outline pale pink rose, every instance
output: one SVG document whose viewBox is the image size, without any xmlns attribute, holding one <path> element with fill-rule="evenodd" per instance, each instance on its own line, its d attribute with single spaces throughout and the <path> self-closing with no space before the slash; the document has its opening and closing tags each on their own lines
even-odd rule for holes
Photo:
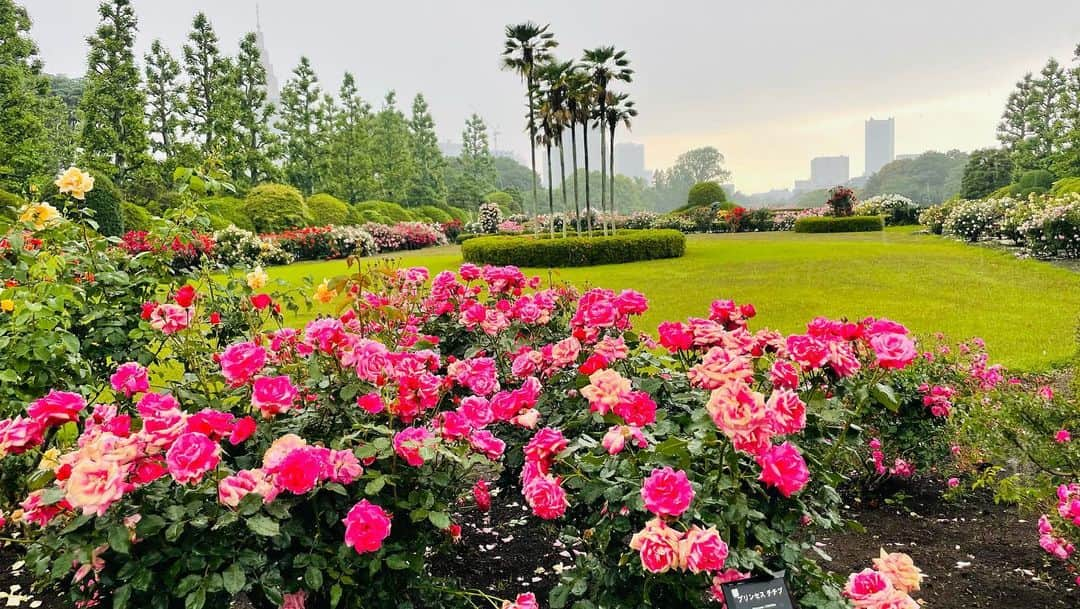
<svg viewBox="0 0 1080 609">
<path fill-rule="evenodd" d="M 514 416 L 509 422 L 513 424 L 528 429 L 534 429 L 539 421 L 540 413 L 536 408 L 529 408 Z"/>
<path fill-rule="evenodd" d="M 329 478 L 334 482 L 345 485 L 351 484 L 363 474 L 363 469 L 359 461 L 353 452 L 349 450 L 331 450 L 329 458 L 329 464 L 331 468 L 331 472 Z"/>
<path fill-rule="evenodd" d="M 221 353 L 220 362 L 223 376 L 234 386 L 245 384 L 261 370 L 266 361 L 266 349 L 254 342 L 245 342 L 231 345 Z"/>
<path fill-rule="evenodd" d="M 619 454 L 623 450 L 625 443 L 624 426 L 615 425 L 611 427 L 605 434 L 602 439 L 601 446 L 611 455 Z"/>
<path fill-rule="evenodd" d="M 802 456 L 796 447 L 785 441 L 783 444 L 770 447 L 757 457 L 757 461 L 762 470 L 759 479 L 766 484 L 775 487 L 783 496 L 788 497 L 802 489 L 810 479 L 810 473 Z"/>
<path fill-rule="evenodd" d="M 124 481 L 126 470 L 120 467 L 116 461 L 83 459 L 75 463 L 65 484 L 65 500 L 75 509 L 81 509 L 84 515 L 102 516 L 112 504 L 121 499 L 128 486 Z"/>
<path fill-rule="evenodd" d="M 590 402 L 590 409 L 601 414 L 605 414 L 628 396 L 632 388 L 630 380 L 623 377 L 616 371 L 611 369 L 602 369 L 591 374 L 589 378 L 590 384 L 581 389 L 581 395 Z"/>
<path fill-rule="evenodd" d="M 704 571 L 713 572 L 723 569 L 728 555 L 728 546 L 721 538 L 716 528 L 702 529 L 694 525 L 688 530 L 680 541 L 680 563 L 688 570 L 696 574 Z"/>
<path fill-rule="evenodd" d="M 131 397 L 133 394 L 145 392 L 149 389 L 149 384 L 147 370 L 142 366 L 134 361 L 120 365 L 110 378 L 110 382 L 113 389 L 127 397 Z"/>
<path fill-rule="evenodd" d="M 959 486 L 960 482 L 958 478 L 952 477 L 947 480 L 947 484 L 948 488 L 955 488 Z"/>
<path fill-rule="evenodd" d="M 265 503 L 271 503 L 276 497 L 278 492 L 262 470 L 241 470 L 234 475 L 223 478 L 218 485 L 218 499 L 221 504 L 234 508 L 238 506 L 241 500 L 249 493 L 255 493 L 260 495 Z"/>
<path fill-rule="evenodd" d="M 280 605 L 280 609 L 305 609 L 308 592 L 304 590 L 301 590 L 294 593 L 284 594 L 282 597 L 282 604 Z"/>
<path fill-rule="evenodd" d="M 343 522 L 346 526 L 345 539 L 346 545 L 360 554 L 377 551 L 391 531 L 391 522 L 390 517 L 382 508 L 364 499 L 352 507 Z"/>
<path fill-rule="evenodd" d="M 873 560 L 874 568 L 888 579 L 894 588 L 906 593 L 919 590 L 921 581 L 923 577 L 921 570 L 916 567 L 909 555 L 902 553 L 886 553 L 884 549 L 880 549 L 880 557 Z"/>
<path fill-rule="evenodd" d="M 668 526 L 659 518 L 655 518 L 647 523 L 645 527 L 631 538 L 630 548 L 638 551 L 643 568 L 652 573 L 663 573 L 671 569 L 677 569 L 681 567 L 680 558 L 680 536 L 678 532 Z"/>
<path fill-rule="evenodd" d="M 270 377 L 259 377 L 254 380 L 251 399 L 252 405 L 259 409 L 263 417 L 268 419 L 288 410 L 293 406 L 299 394 L 298 389 L 293 385 L 289 376 L 285 375 Z"/>
<path fill-rule="evenodd" d="M 905 335 L 897 333 L 887 333 L 874 336 L 870 339 L 870 345 L 876 356 L 878 365 L 883 368 L 902 369 L 912 362 L 918 355 L 914 342 Z"/>
<path fill-rule="evenodd" d="M 713 347 L 703 357 L 701 363 L 691 368 L 687 373 L 687 377 L 692 385 L 711 390 L 737 382 L 748 382 L 752 380 L 753 374 L 753 365 L 752 360 L 736 351 L 721 347 Z"/>
<path fill-rule="evenodd" d="M 168 303 L 163 303 L 156 306 L 151 312 L 149 318 L 149 322 L 152 328 L 161 332 L 166 335 L 174 334 L 188 327 L 190 323 L 192 315 L 191 310 L 176 304 Z"/>
<path fill-rule="evenodd" d="M 736 449 L 756 456 L 768 447 L 773 431 L 772 419 L 763 395 L 749 388 L 746 384 L 740 382 L 723 386 L 712 391 L 706 407 L 717 427 L 729 438 Z"/>
<path fill-rule="evenodd" d="M 651 473 L 643 482 L 641 493 L 645 508 L 659 516 L 667 516 L 678 517 L 689 507 L 694 497 L 694 490 L 685 472 L 680 470 L 676 471 L 669 467 L 654 469 Z"/>
<path fill-rule="evenodd" d="M 217 467 L 220 460 L 220 446 L 204 434 L 195 432 L 187 432 L 179 436 L 166 453 L 166 461 L 170 475 L 179 483 L 184 484 L 191 482 L 199 483 L 207 472 Z"/>
<path fill-rule="evenodd" d="M 773 431 L 778 434 L 789 435 L 798 433 L 806 427 L 806 406 L 796 392 L 787 389 L 774 390 L 766 404 L 770 414 Z"/>
</svg>

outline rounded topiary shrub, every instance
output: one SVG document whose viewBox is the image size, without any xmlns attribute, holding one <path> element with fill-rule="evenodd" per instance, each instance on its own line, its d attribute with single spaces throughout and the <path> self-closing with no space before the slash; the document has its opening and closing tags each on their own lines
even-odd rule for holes
<svg viewBox="0 0 1080 609">
<path fill-rule="evenodd" d="M 653 259 L 681 257 L 685 252 L 685 236 L 677 230 L 639 230 L 622 232 L 611 236 L 536 238 L 529 236 L 489 236 L 470 238 L 462 244 L 462 255 L 465 261 L 478 264 L 509 265 L 538 268 L 584 266 L 619 263 Z"/>
<path fill-rule="evenodd" d="M 124 202 L 121 206 L 124 228 L 128 231 L 149 231 L 152 226 L 152 215 L 146 208 L 132 203 Z"/>
<path fill-rule="evenodd" d="M 687 207 L 706 206 L 715 203 L 722 203 L 727 201 L 726 194 L 721 185 L 714 182 L 698 182 L 692 186 L 688 194 L 687 203 Z"/>
<path fill-rule="evenodd" d="M 1025 197 L 1032 193 L 1039 194 L 1048 193 L 1053 186 L 1055 180 L 1054 176 L 1050 171 L 1041 169 L 1027 171 L 1023 174 L 1016 185 L 1012 189 L 1012 195 L 1019 197 Z"/>
<path fill-rule="evenodd" d="M 329 194 L 319 193 L 308 198 L 307 204 L 313 220 L 313 224 L 317 226 L 338 225 L 346 224 L 349 216 L 350 208 L 346 203 Z"/>
<path fill-rule="evenodd" d="M 453 221 L 454 219 L 451 215 L 442 209 L 433 205 L 425 205 L 416 208 L 413 213 L 420 215 L 423 220 L 438 223 L 445 223 Z"/>
<path fill-rule="evenodd" d="M 818 217 L 805 217 L 795 220 L 793 231 L 803 233 L 829 233 L 883 231 L 884 227 L 884 221 L 882 216 L 853 216 L 839 217 L 822 216 Z"/>
<path fill-rule="evenodd" d="M 269 233 L 306 226 L 310 221 L 310 213 L 299 190 L 291 186 L 280 184 L 269 183 L 257 186 L 249 191 L 244 201 L 245 208 L 257 233 Z"/>
<path fill-rule="evenodd" d="M 84 203 L 85 207 L 93 211 L 93 219 L 98 225 L 98 231 L 105 236 L 121 236 L 125 232 L 121 204 L 122 197 L 119 190 L 112 181 L 104 173 L 94 173 L 94 188 L 86 193 Z"/>
<path fill-rule="evenodd" d="M 415 221 L 416 217 L 408 210 L 396 203 L 383 201 L 371 200 L 359 203 L 354 206 L 358 211 L 372 211 L 384 217 L 392 223 L 410 221 Z"/>
<path fill-rule="evenodd" d="M 226 227 L 230 224 L 247 231 L 255 232 L 254 224 L 246 212 L 244 200 L 236 197 L 225 196 L 205 199 L 204 203 L 209 213 L 223 221 Z"/>
</svg>

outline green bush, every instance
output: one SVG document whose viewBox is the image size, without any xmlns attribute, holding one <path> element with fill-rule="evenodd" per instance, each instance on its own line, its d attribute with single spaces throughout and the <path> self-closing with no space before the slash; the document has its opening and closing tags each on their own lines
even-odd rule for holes
<svg viewBox="0 0 1080 609">
<path fill-rule="evenodd" d="M 103 173 L 98 173 L 93 176 L 95 181 L 93 189 L 85 194 L 85 207 L 94 211 L 93 219 L 98 225 L 98 231 L 105 236 L 121 236 L 124 232 L 124 225 L 121 207 L 121 193 L 111 180 Z"/>
<path fill-rule="evenodd" d="M 343 225 L 347 223 L 350 211 L 350 207 L 344 202 L 329 194 L 319 193 L 308 198 L 307 204 L 315 226 Z"/>
<path fill-rule="evenodd" d="M 498 205 L 504 214 L 511 214 L 514 206 L 514 199 L 510 194 L 502 191 L 494 191 L 484 196 L 484 203 L 494 203 Z"/>
<path fill-rule="evenodd" d="M 688 194 L 687 203 L 687 207 L 693 207 L 710 205 L 714 203 L 723 203 L 727 201 L 726 194 L 722 187 L 718 184 L 714 182 L 698 182 L 691 187 Z"/>
<path fill-rule="evenodd" d="M 459 233 L 455 239 L 456 243 L 461 244 L 465 243 L 467 241 L 478 237 L 485 236 L 485 235 L 477 233 L 466 233 L 462 232 L 464 233 Z"/>
<path fill-rule="evenodd" d="M 237 197 L 226 196 L 207 199 L 203 200 L 207 210 L 211 216 L 212 221 L 222 222 L 224 226 L 214 226 L 218 230 L 225 228 L 231 224 L 237 227 L 248 231 L 255 232 L 255 225 L 244 209 L 245 201 Z"/>
<path fill-rule="evenodd" d="M 447 212 L 433 205 L 424 205 L 411 210 L 415 214 L 422 216 L 423 219 L 431 222 L 442 223 L 451 222 L 454 218 Z"/>
<path fill-rule="evenodd" d="M 1017 197 L 1027 197 L 1030 193 L 1040 194 L 1044 194 L 1050 191 L 1054 184 L 1054 176 L 1050 171 L 1039 169 L 1025 172 L 1020 178 L 1017 184 L 1012 187 L 1012 194 Z"/>
<path fill-rule="evenodd" d="M 374 209 L 359 209 L 355 206 L 350 208 L 347 220 L 347 224 L 352 225 L 362 225 L 370 222 L 385 225 L 392 225 L 394 222 Z"/>
<path fill-rule="evenodd" d="M 826 217 L 804 217 L 796 220 L 793 231 L 803 233 L 828 233 L 851 232 L 882 231 L 885 227 L 882 216 L 862 216 Z"/>
<path fill-rule="evenodd" d="M 372 211 L 382 216 L 391 223 L 410 221 L 416 221 L 417 217 L 413 213 L 396 203 L 374 200 L 370 200 L 359 203 L 354 206 L 359 212 Z"/>
<path fill-rule="evenodd" d="M 22 197 L 0 189 L 0 217 L 10 220 L 14 220 L 17 216 L 20 209 L 27 203 Z"/>
<path fill-rule="evenodd" d="M 141 206 L 127 202 L 123 202 L 121 206 L 124 228 L 128 231 L 147 231 L 151 229 L 152 223 L 152 215 L 148 210 Z"/>
<path fill-rule="evenodd" d="M 463 209 L 445 204 L 439 204 L 438 207 L 450 215 L 452 219 L 462 222 L 463 224 L 471 221 L 471 217 L 468 211 Z"/>
<path fill-rule="evenodd" d="M 462 246 L 462 254 L 465 261 L 479 264 L 510 265 L 534 268 L 584 266 L 619 263 L 652 259 L 681 257 L 685 252 L 685 236 L 677 230 L 638 230 L 612 236 L 574 237 L 539 239 L 523 236 L 486 236 L 467 239 Z"/>
<path fill-rule="evenodd" d="M 1069 177 L 1058 180 L 1054 183 L 1051 189 L 1051 193 L 1056 196 L 1059 196 L 1071 193 L 1080 193 L 1080 177 Z"/>
<path fill-rule="evenodd" d="M 280 184 L 268 183 L 257 186 L 249 191 L 245 198 L 244 205 L 257 233 L 272 233 L 308 225 L 311 220 L 310 213 L 299 190 L 291 186 Z"/>
</svg>

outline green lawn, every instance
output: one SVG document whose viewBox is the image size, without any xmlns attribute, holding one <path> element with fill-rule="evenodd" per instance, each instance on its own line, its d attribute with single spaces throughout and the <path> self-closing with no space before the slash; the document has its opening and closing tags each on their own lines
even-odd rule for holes
<svg viewBox="0 0 1080 609">
<path fill-rule="evenodd" d="M 1018 369 L 1037 370 L 1065 363 L 1076 350 L 1075 331 L 1080 311 L 1080 273 L 1036 261 L 1015 259 L 1011 254 L 914 233 L 911 229 L 891 229 L 883 233 L 821 235 L 782 233 L 689 236 L 684 258 L 561 270 L 531 269 L 526 271 L 579 285 L 638 289 L 650 298 L 651 310 L 637 327 L 652 330 L 660 321 L 706 315 L 710 301 L 719 297 L 754 303 L 759 313 L 752 327 L 770 326 L 785 332 L 800 331 L 814 315 L 856 318 L 868 315 L 886 316 L 902 322 L 922 336 L 941 331 L 956 339 L 980 336 L 987 341 L 992 359 Z M 396 255 L 403 264 L 426 266 L 434 273 L 461 264 L 459 247 L 451 246 Z M 344 261 L 297 264 L 271 269 L 271 276 L 296 282 L 309 275 L 315 282 L 346 272 Z"/>
</svg>

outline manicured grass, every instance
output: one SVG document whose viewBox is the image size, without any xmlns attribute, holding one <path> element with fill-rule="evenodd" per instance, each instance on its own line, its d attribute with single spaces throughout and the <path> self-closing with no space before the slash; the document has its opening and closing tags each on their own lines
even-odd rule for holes
<svg viewBox="0 0 1080 609">
<path fill-rule="evenodd" d="M 526 269 L 544 277 L 585 287 L 634 288 L 648 295 L 652 309 L 636 327 L 652 332 L 660 321 L 706 315 L 710 301 L 719 297 L 754 303 L 759 313 L 751 328 L 772 327 L 785 332 L 801 331 L 813 316 L 860 318 L 869 315 L 885 316 L 905 323 L 917 334 L 927 336 L 940 330 L 955 340 L 978 336 L 986 340 L 993 360 L 1020 370 L 1039 370 L 1065 363 L 1076 352 L 1075 331 L 1080 311 L 1080 273 L 1037 261 L 1015 259 L 1011 254 L 916 233 L 910 227 L 876 233 L 824 234 L 764 233 L 690 236 L 684 258 L 570 269 Z M 460 248 L 451 246 L 396 255 L 403 265 L 428 267 L 434 273 L 461 264 Z M 306 275 L 317 281 L 346 272 L 345 262 L 301 263 L 269 270 L 272 276 L 299 283 Z"/>
</svg>

